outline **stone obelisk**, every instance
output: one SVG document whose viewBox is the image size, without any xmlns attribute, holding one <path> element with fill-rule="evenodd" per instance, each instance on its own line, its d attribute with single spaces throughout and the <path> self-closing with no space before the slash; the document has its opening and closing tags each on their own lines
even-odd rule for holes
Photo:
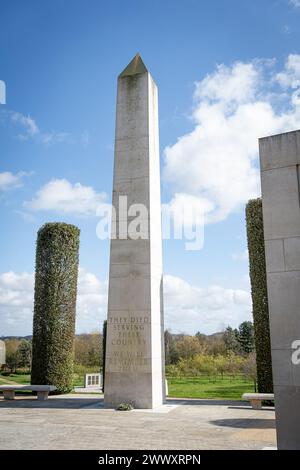
<svg viewBox="0 0 300 470">
<path fill-rule="evenodd" d="M 112 217 L 112 237 L 111 241 L 106 354 L 105 385 L 105 402 L 114 405 L 126 402 L 131 403 L 137 408 L 155 408 L 163 404 L 164 398 L 164 347 L 162 269 L 162 255 L 159 152 L 157 87 L 138 53 L 118 77 L 117 105 L 113 189 L 113 206 L 117 215 Z"/>
</svg>

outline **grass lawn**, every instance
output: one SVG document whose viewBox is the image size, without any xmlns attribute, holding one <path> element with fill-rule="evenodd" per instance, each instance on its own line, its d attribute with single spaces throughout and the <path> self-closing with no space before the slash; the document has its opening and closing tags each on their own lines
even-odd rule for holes
<svg viewBox="0 0 300 470">
<path fill-rule="evenodd" d="M 177 377 L 167 378 L 168 381 L 169 397 L 188 398 L 197 398 L 232 399 L 241 399 L 242 393 L 254 392 L 254 386 L 252 381 L 239 377 L 232 377 L 224 376 L 224 378 L 218 377 L 214 378 L 210 377 L 203 376 L 199 377 Z M 7 377 L 0 374 L 0 385 L 17 383 L 22 384 L 30 384 L 30 374 L 11 374 Z M 76 373 L 78 374 L 74 374 L 74 386 L 83 385 L 83 375 Z"/>
<path fill-rule="evenodd" d="M 73 384 L 74 387 L 80 386 L 83 387 L 84 385 L 84 376 L 76 373 L 74 373 Z"/>
<path fill-rule="evenodd" d="M 29 374 L 10 374 L 9 376 L 5 376 L 1 374 L 0 375 L 0 385 L 15 384 L 30 384 L 30 380 L 31 378 Z M 83 386 L 84 384 L 84 378 L 83 374 L 74 373 L 73 386 Z"/>
<path fill-rule="evenodd" d="M 202 376 L 200 377 L 193 377 L 189 378 L 185 377 L 177 378 L 173 377 L 168 379 L 168 389 L 170 397 L 189 398 L 200 398 L 229 399 L 241 399 L 242 393 L 254 392 L 254 386 L 252 381 L 239 377 L 230 377 L 226 376 L 222 379 L 221 377 L 211 378 Z"/>
<path fill-rule="evenodd" d="M 0 385 L 7 385 L 24 384 L 22 385 L 30 384 L 30 375 L 28 374 L 11 374 L 8 376 L 4 376 L 0 374 Z M 17 392 L 18 394 L 27 395 L 31 393 L 30 391 L 24 391 L 20 392 Z M 1 395 L 3 393 L 1 392 L 0 392 Z"/>
<path fill-rule="evenodd" d="M 11 375 L 7 376 L 0 375 L 0 385 L 4 385 L 9 384 L 13 385 L 14 384 L 30 384 L 30 375 L 28 374 L 9 374 Z"/>
</svg>

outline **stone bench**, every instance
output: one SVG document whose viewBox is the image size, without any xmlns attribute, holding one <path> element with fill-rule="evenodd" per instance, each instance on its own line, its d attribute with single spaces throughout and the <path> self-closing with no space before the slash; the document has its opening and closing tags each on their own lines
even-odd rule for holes
<svg viewBox="0 0 300 470">
<path fill-rule="evenodd" d="M 242 395 L 242 399 L 245 400 L 250 401 L 250 403 L 253 409 L 261 409 L 262 405 L 262 401 L 274 401 L 274 394 L 272 393 L 246 393 Z"/>
<path fill-rule="evenodd" d="M 40 400 L 47 400 L 49 392 L 56 390 L 56 387 L 52 385 L 19 385 L 15 384 L 17 385 L 1 385 L 0 387 L 0 391 L 3 391 L 3 395 L 5 400 L 13 400 L 15 397 L 15 392 L 18 391 L 28 390 L 30 391 L 37 392 L 37 399 Z"/>
</svg>

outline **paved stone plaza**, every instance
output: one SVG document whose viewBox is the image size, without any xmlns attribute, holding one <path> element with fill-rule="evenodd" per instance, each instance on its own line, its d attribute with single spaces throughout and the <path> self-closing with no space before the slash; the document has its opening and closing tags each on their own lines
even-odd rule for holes
<svg viewBox="0 0 300 470">
<path fill-rule="evenodd" d="M 261 410 L 252 410 L 245 402 L 212 400 L 185 400 L 169 399 L 166 406 L 156 412 L 137 410 L 129 412 L 119 412 L 105 407 L 102 396 L 94 395 L 67 395 L 51 397 L 45 402 L 40 402 L 33 398 L 18 398 L 13 401 L 5 401 L 0 397 L 0 449 L 7 449 L 172 449 L 259 449 L 276 446 L 274 408 L 265 408 Z"/>
</svg>

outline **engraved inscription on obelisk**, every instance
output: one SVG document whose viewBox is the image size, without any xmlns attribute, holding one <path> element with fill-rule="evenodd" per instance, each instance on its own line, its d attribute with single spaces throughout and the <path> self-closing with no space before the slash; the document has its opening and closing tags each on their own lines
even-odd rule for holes
<svg viewBox="0 0 300 470">
<path fill-rule="evenodd" d="M 116 212 L 116 236 L 111 239 L 106 357 L 105 392 L 105 402 L 115 405 L 124 402 L 131 403 L 138 408 L 155 408 L 164 402 L 164 363 L 162 281 L 162 251 L 161 228 L 158 117 L 157 87 L 138 54 L 118 77 L 118 86 L 113 188 L 113 206 Z"/>
</svg>

